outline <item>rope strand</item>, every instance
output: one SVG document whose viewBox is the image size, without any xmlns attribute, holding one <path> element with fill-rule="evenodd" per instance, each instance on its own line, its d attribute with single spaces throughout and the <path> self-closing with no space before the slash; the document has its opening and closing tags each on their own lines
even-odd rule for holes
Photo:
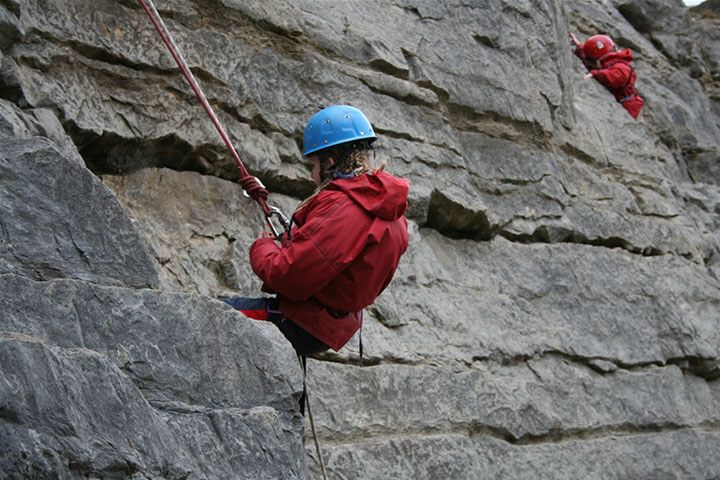
<svg viewBox="0 0 720 480">
<path fill-rule="evenodd" d="M 314 419 L 310 405 L 307 384 L 307 358 L 305 355 L 298 353 L 298 359 L 303 372 L 303 391 L 301 399 L 301 411 L 304 416 L 304 410 L 307 406 L 308 416 L 309 418 L 315 446 L 319 464 L 320 464 L 323 480 L 327 480 L 327 475 L 318 437 L 315 426 Z"/>
<path fill-rule="evenodd" d="M 182 73 L 184 77 L 195 93 L 204 109 L 210 118 L 225 144 L 230 151 L 236 163 L 241 183 L 247 177 L 254 178 L 248 172 L 225 130 L 221 124 L 190 69 L 187 64 L 155 6 L 152 0 L 140 0 L 141 5 L 149 17 Z M 265 199 L 267 196 L 258 195 L 255 199 L 260 206 L 270 226 L 274 230 L 269 218 L 272 212 Z"/>
<path fill-rule="evenodd" d="M 306 399 L 305 399 L 307 407 L 309 420 L 310 420 L 311 429 L 313 436 L 316 450 L 319 462 L 321 468 L 321 472 L 324 480 L 327 480 L 327 474 L 316 430 L 313 416 L 310 404 L 309 397 L 306 392 Z"/>
</svg>

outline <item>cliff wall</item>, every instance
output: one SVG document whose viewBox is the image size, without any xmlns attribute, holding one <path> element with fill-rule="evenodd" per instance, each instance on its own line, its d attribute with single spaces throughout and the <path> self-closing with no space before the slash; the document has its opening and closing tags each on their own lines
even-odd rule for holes
<svg viewBox="0 0 720 480">
<path fill-rule="evenodd" d="M 687 10 L 679 0 L 520 0 L 344 2 L 312 1 L 157 0 L 157 5 L 249 169 L 272 190 L 271 201 L 289 211 L 314 188 L 300 152 L 303 123 L 318 109 L 337 102 L 355 105 L 366 113 L 378 133 L 377 156 L 411 182 L 409 248 L 391 285 L 364 316 L 365 367 L 359 365 L 357 337 L 340 353 L 327 353 L 310 360 L 308 383 L 329 479 L 720 478 L 720 169 L 720 18 L 713 8 Z M 2 478 L 230 478 L 259 479 L 322 478 L 309 434 L 297 406 L 303 379 L 292 349 L 272 325 L 250 321 L 214 299 L 218 294 L 258 294 L 260 285 L 247 263 L 247 248 L 264 226 L 257 206 L 242 195 L 232 159 L 135 0 L 0 0 L 0 470 Z M 602 31 L 636 54 L 637 87 L 648 103 L 635 122 L 599 84 L 589 79 L 570 49 L 569 30 L 583 37 Z"/>
</svg>

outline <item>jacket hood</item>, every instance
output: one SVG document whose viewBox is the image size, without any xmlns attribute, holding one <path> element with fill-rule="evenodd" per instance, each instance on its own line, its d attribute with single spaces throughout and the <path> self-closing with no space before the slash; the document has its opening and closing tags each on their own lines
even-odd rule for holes
<svg viewBox="0 0 720 480">
<path fill-rule="evenodd" d="M 632 52 L 628 49 L 623 49 L 618 51 L 609 53 L 600 58 L 600 63 L 604 65 L 608 63 L 619 61 L 624 61 L 631 62 L 634 58 Z"/>
<path fill-rule="evenodd" d="M 363 174 L 357 177 L 349 179 L 339 179 L 331 182 L 328 188 L 342 191 L 365 210 L 374 216 L 387 220 L 394 220 L 402 216 L 407 209 L 409 188 L 409 182 L 405 179 L 397 177 L 382 171 L 374 173 Z"/>
</svg>

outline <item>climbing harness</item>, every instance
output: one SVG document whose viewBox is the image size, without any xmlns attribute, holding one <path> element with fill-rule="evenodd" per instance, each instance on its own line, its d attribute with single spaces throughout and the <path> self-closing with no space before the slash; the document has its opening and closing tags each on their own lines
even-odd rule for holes
<svg viewBox="0 0 720 480">
<path fill-rule="evenodd" d="M 194 92 L 219 133 L 223 141 L 230 151 L 237 165 L 239 176 L 239 182 L 247 195 L 255 199 L 261 207 L 267 223 L 272 232 L 277 239 L 281 239 L 283 233 L 289 231 L 290 221 L 278 207 L 268 205 L 266 200 L 267 191 L 257 178 L 250 175 L 224 129 L 218 119 L 172 37 L 155 6 L 152 0 L 139 0 L 143 8 L 149 17 L 179 68 Z M 273 221 L 273 216 L 280 224 L 279 228 Z"/>
</svg>

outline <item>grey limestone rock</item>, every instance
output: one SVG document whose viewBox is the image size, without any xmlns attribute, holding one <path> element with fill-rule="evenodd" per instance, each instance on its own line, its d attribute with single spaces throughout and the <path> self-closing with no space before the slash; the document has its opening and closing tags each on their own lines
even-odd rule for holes
<svg viewBox="0 0 720 480">
<path fill-rule="evenodd" d="M 3 187 L 0 191 L 0 239 L 0 256 L 25 275 L 40 280 L 59 278 L 73 278 L 100 283 L 141 287 L 158 286 L 158 271 L 131 219 L 112 193 L 84 166 L 64 156 L 52 141 L 44 137 L 28 138 L 7 137 L 0 140 L 0 170 L 3 180 Z"/>
<path fill-rule="evenodd" d="M 510 445 L 506 442 L 481 435 L 451 434 L 430 435 L 408 438 L 385 438 L 368 440 L 363 449 L 341 444 L 328 446 L 327 462 L 334 466 L 329 471 L 338 478 L 356 479 L 375 478 L 419 479 L 428 480 L 440 478 L 463 480 L 474 472 L 483 472 L 483 477 L 502 479 L 533 479 L 546 476 L 560 480 L 587 478 L 609 479 L 624 478 L 714 478 L 718 475 L 717 464 L 706 459 L 712 458 L 718 447 L 717 434 L 712 432 L 680 432 L 613 435 L 604 437 L 554 442 L 546 444 Z M 628 462 L 622 461 L 627 458 L 634 459 Z"/>
<path fill-rule="evenodd" d="M 718 398 L 720 327 L 720 127 L 717 7 L 686 9 L 679 0 L 523 0 L 343 2 L 319 1 L 154 0 L 245 164 L 273 192 L 269 200 L 289 213 L 315 189 L 301 154 L 303 124 L 314 111 L 333 103 L 350 103 L 365 111 L 377 132 L 376 155 L 392 172 L 410 179 L 410 246 L 391 285 L 365 313 L 363 369 L 356 337 L 341 352 L 326 352 L 310 360 L 308 383 L 329 479 L 720 478 Z M 291 348 L 273 325 L 249 321 L 213 297 L 220 295 L 259 295 L 260 284 L 247 263 L 247 248 L 265 226 L 257 207 L 239 191 L 236 165 L 136 1 L 8 0 L 0 2 L 0 453 L 0 471 L 11 478 L 321 478 L 318 460 L 298 406 L 302 378 Z M 635 122 L 597 81 L 583 81 L 584 68 L 573 54 L 567 34 L 607 33 L 634 53 L 638 87 L 647 104 Z"/>
<path fill-rule="evenodd" d="M 16 275 L 0 275 L 3 318 L 0 328 L 0 373 L 3 387 L 0 396 L 2 425 L 0 469 L 12 478 L 83 478 L 90 476 L 161 478 L 305 478 L 305 460 L 302 454 L 302 425 L 297 411 L 300 371 L 292 352 L 273 325 L 248 321 L 223 303 L 203 297 L 115 287 L 103 287 L 76 280 L 35 281 Z"/>
</svg>

